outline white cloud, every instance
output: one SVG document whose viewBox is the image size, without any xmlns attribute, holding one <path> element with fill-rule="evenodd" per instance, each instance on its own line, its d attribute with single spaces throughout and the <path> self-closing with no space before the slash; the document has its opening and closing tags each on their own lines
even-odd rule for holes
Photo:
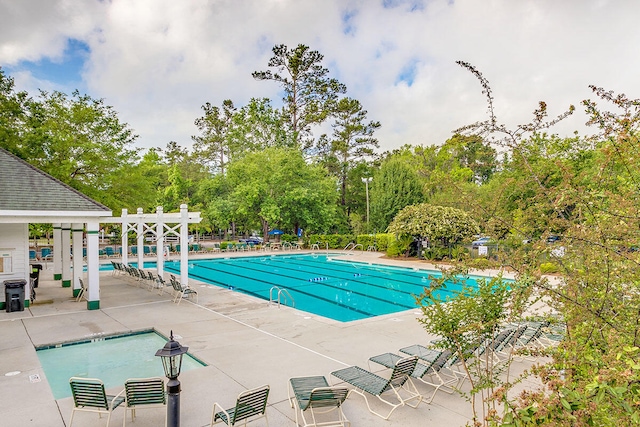
<svg viewBox="0 0 640 427">
<path fill-rule="evenodd" d="M 454 62 L 462 59 L 475 65 L 492 84 L 498 118 L 511 126 L 528 121 L 539 100 L 546 101 L 553 116 L 591 96 L 588 85 L 595 84 L 640 98 L 635 49 L 640 40 L 634 21 L 640 12 L 640 3 L 575 0 L 482 1 L 466 0 L 442 0 L 402 2 L 285 0 L 219 1 L 117 0 L 106 2 L 30 0 L 22 1 L 0 0 L 0 32 L 0 66 L 48 56 L 60 57 L 68 37 L 84 40 L 92 50 L 83 74 L 90 96 L 104 97 L 139 134 L 141 147 L 164 146 L 171 140 L 190 146 L 190 136 L 197 133 L 192 121 L 201 114 L 200 106 L 206 102 L 219 106 L 228 97 L 241 106 L 252 97 L 268 97 L 279 103 L 278 87 L 275 83 L 253 81 L 251 71 L 266 70 L 272 46 L 283 43 L 292 48 L 301 42 L 322 53 L 331 74 L 349 86 L 348 96 L 359 99 L 371 118 L 383 124 L 377 135 L 384 150 L 406 144 L 441 144 L 454 128 L 486 118 L 482 89 L 473 76 Z M 576 113 L 560 131 L 583 130 L 584 116 Z M 401 82 L 400 75 L 409 69 L 411 78 Z M 22 74 L 17 84 L 30 80 Z"/>
</svg>

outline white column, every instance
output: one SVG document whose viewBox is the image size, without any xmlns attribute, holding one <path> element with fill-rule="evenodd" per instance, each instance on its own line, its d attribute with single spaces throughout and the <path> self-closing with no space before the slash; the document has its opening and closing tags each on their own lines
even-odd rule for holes
<svg viewBox="0 0 640 427">
<path fill-rule="evenodd" d="M 83 276 L 83 223 L 75 223 L 71 226 L 72 232 L 73 265 L 73 278 L 72 280 L 73 296 L 77 297 L 81 289 L 80 280 Z"/>
<path fill-rule="evenodd" d="M 157 267 L 157 274 L 159 277 L 163 277 L 164 267 L 164 231 L 163 210 L 163 206 L 157 206 L 156 238 Z"/>
<path fill-rule="evenodd" d="M 128 226 L 129 226 L 127 221 L 128 211 L 127 209 L 122 209 L 121 217 L 123 218 L 121 229 L 121 240 L 122 262 L 124 265 L 128 265 Z"/>
<path fill-rule="evenodd" d="M 71 247 L 70 243 L 71 235 L 71 225 L 68 223 L 63 223 L 61 226 L 61 239 L 62 275 L 62 287 L 71 287 Z"/>
<path fill-rule="evenodd" d="M 180 271 L 181 272 L 180 279 L 180 283 L 183 285 L 188 285 L 188 216 L 188 209 L 186 204 L 181 204 L 180 207 L 180 241 L 181 245 L 180 250 L 180 258 L 181 262 Z"/>
<path fill-rule="evenodd" d="M 87 284 L 88 289 L 87 302 L 87 309 L 91 310 L 100 309 L 100 304 L 99 270 L 99 223 L 87 223 Z"/>
<path fill-rule="evenodd" d="M 61 224 L 53 224 L 53 260 L 54 280 L 62 280 L 62 275 L 61 240 Z"/>
<path fill-rule="evenodd" d="M 137 248 L 138 268 L 143 270 L 144 266 L 144 222 L 142 217 L 143 215 L 143 209 L 138 207 L 137 212 L 138 217 L 137 220 Z"/>
</svg>

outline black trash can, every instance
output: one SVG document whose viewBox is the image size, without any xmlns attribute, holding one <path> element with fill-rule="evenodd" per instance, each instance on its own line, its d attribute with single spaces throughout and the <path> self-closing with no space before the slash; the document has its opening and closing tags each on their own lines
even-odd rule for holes
<svg viewBox="0 0 640 427">
<path fill-rule="evenodd" d="M 26 280 L 4 280 L 5 292 L 5 296 L 6 312 L 24 311 L 25 291 Z"/>
<path fill-rule="evenodd" d="M 37 288 L 38 286 L 39 280 L 39 276 L 40 272 L 43 268 L 44 267 L 40 264 L 32 264 L 30 265 L 31 269 L 30 278 L 33 279 L 32 284 L 33 282 L 33 287 Z"/>
</svg>

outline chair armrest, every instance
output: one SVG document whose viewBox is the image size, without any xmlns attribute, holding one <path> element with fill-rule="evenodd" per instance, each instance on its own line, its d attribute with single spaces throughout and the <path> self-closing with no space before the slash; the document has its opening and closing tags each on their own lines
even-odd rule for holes
<svg viewBox="0 0 640 427">
<path fill-rule="evenodd" d="M 230 421 L 230 417 L 227 411 L 223 409 L 223 408 L 219 403 L 215 402 L 213 406 L 213 407 L 210 426 L 213 426 L 215 420 L 215 416 L 217 412 L 222 412 L 225 414 L 227 421 L 225 424 L 230 425 L 228 424 Z M 218 411 L 216 411 L 216 407 L 218 407 L 221 409 Z"/>
</svg>

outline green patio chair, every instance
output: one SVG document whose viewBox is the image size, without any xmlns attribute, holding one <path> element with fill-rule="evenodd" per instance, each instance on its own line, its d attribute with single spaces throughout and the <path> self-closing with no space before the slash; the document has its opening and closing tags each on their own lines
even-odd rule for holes
<svg viewBox="0 0 640 427">
<path fill-rule="evenodd" d="M 264 417 L 268 426 L 268 420 L 266 414 L 267 401 L 270 389 L 268 385 L 264 385 L 260 387 L 245 391 L 239 394 L 234 407 L 225 410 L 218 402 L 214 403 L 211 420 L 210 427 L 219 422 L 221 422 L 229 426 L 234 426 L 243 420 L 245 426 L 248 423 Z"/>
<path fill-rule="evenodd" d="M 165 408 L 165 427 L 166 425 L 166 407 L 167 403 L 164 380 L 159 377 L 150 378 L 128 379 L 125 383 L 125 413 L 122 426 L 126 426 L 126 412 L 128 409 L 131 413 L 131 420 L 134 421 L 137 409 L 142 409 Z"/>
<path fill-rule="evenodd" d="M 330 374 L 355 387 L 351 391 L 363 396 L 370 412 L 386 420 L 388 420 L 391 415 L 397 408 L 405 405 L 415 408 L 419 405 L 422 400 L 422 396 L 418 391 L 410 378 L 416 366 L 418 358 L 415 356 L 411 356 L 399 360 L 394 367 L 389 380 L 357 366 L 353 366 L 333 372 Z M 390 411 L 386 416 L 372 410 L 365 393 L 375 396 L 382 402 L 392 407 Z M 388 392 L 393 392 L 399 403 L 395 404 L 383 398 L 382 395 Z M 406 403 L 416 398 L 417 402 L 414 406 Z M 409 395 L 405 398 L 401 393 Z"/>
<path fill-rule="evenodd" d="M 77 302 L 81 301 L 82 297 L 88 300 L 88 290 L 84 282 L 81 278 L 77 279 L 79 280 L 80 288 L 76 297 L 76 302 Z"/>
<path fill-rule="evenodd" d="M 118 395 L 107 395 L 102 381 L 98 379 L 74 377 L 70 377 L 70 385 L 74 402 L 74 407 L 72 411 L 69 426 L 72 425 L 74 416 L 77 411 L 95 412 L 99 414 L 99 418 L 103 414 L 108 414 L 107 425 L 108 427 L 111 417 L 112 411 L 125 401 L 121 391 Z"/>
<path fill-rule="evenodd" d="M 313 376 L 309 377 L 296 377 L 290 379 L 289 401 L 291 406 L 295 409 L 296 425 L 299 425 L 298 418 L 298 411 L 299 411 L 303 422 L 302 427 L 313 426 L 339 426 L 344 427 L 350 424 L 342 410 L 342 406 L 348 395 L 349 390 L 345 387 L 330 387 L 324 376 Z M 337 412 L 337 419 L 326 420 L 326 413 Z M 305 412 L 309 412 L 312 418 L 308 421 L 305 417 Z"/>
</svg>

